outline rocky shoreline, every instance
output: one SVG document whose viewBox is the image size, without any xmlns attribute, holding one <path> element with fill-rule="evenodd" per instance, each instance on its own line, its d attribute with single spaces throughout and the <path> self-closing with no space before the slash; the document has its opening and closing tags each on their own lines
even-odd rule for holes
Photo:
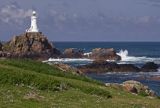
<svg viewBox="0 0 160 108">
<path fill-rule="evenodd" d="M 133 64 L 118 64 L 115 62 L 107 62 L 107 60 L 112 61 L 119 61 L 121 60 L 121 56 L 117 55 L 116 50 L 112 48 L 96 48 L 91 51 L 91 53 L 85 54 L 83 50 L 74 48 L 69 48 L 64 50 L 64 52 L 62 52 L 56 48 L 53 44 L 48 41 L 47 37 L 40 32 L 35 32 L 27 33 L 27 32 L 18 36 L 14 36 L 11 40 L 3 44 L 0 44 L 0 58 L 28 58 L 36 60 L 41 60 L 39 61 L 47 60 L 50 58 L 77 58 L 82 59 L 80 58 L 90 59 L 94 61 L 93 63 L 82 66 L 77 67 L 77 69 L 81 71 L 82 73 L 89 72 L 136 72 L 155 72 L 157 71 L 159 66 L 152 62 L 149 62 L 144 65 L 141 67 L 134 66 Z"/>
<path fill-rule="evenodd" d="M 48 41 L 47 37 L 42 34 L 41 32 L 36 32 L 38 33 L 25 33 L 18 36 L 14 36 L 11 40 L 3 44 L 0 43 L 0 58 L 27 58 L 42 61 L 47 60 L 50 58 L 79 58 L 79 59 L 83 58 L 87 59 L 91 59 L 94 61 L 90 64 L 89 64 L 81 66 L 76 67 L 76 68 L 66 64 L 54 64 L 54 68 L 55 67 L 65 72 L 72 72 L 73 74 L 80 75 L 84 75 L 84 73 L 93 72 L 97 73 L 108 72 L 154 72 L 158 71 L 159 66 L 153 62 L 149 62 L 145 64 L 141 67 L 138 67 L 132 64 L 118 64 L 115 62 L 107 62 L 107 60 L 112 61 L 119 61 L 121 60 L 121 56 L 117 55 L 116 51 L 112 48 L 97 48 L 93 49 L 91 53 L 85 54 L 83 50 L 79 49 L 71 48 L 66 49 L 62 52 L 56 48 L 53 44 Z M 106 84 L 106 86 L 111 86 L 117 88 L 121 88 L 135 94 L 140 94 L 155 97 L 155 93 L 146 86 L 142 85 L 140 82 L 132 81 L 128 81 L 121 84 L 113 84 L 115 83 Z M 158 78 L 153 78 L 156 79 Z"/>
<path fill-rule="evenodd" d="M 13 38 L 9 41 L 5 43 L 4 44 L 0 43 L 0 57 L 9 58 L 29 58 L 37 60 L 47 60 L 50 58 L 85 58 L 97 60 L 113 60 L 117 61 L 121 60 L 121 57 L 115 53 L 117 52 L 112 48 L 97 48 L 93 49 L 91 54 L 85 55 L 83 50 L 74 48 L 69 48 L 64 50 L 66 51 L 62 52 L 56 48 L 53 44 L 48 41 L 47 37 L 40 32 L 31 32 L 27 33 L 27 32 L 17 36 L 13 36 Z"/>
<path fill-rule="evenodd" d="M 57 49 L 50 43 L 49 42 L 47 38 L 40 32 L 36 33 L 25 33 L 18 36 L 14 36 L 11 40 L 7 42 L 2 45 L 1 44 L 1 48 L 0 57 L 9 58 L 29 58 L 37 60 L 45 60 L 49 58 L 50 57 L 56 57 L 62 53 Z"/>
</svg>

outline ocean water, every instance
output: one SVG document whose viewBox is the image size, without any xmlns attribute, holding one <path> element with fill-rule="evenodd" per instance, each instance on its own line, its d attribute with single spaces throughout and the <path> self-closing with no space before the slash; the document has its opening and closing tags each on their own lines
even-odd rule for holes
<svg viewBox="0 0 160 108">
<path fill-rule="evenodd" d="M 135 65 L 140 66 L 147 62 L 151 62 L 150 61 L 157 63 L 160 67 L 160 42 L 55 42 L 54 44 L 59 50 L 64 51 L 64 49 L 69 48 L 74 48 L 83 49 L 86 54 L 91 52 L 92 49 L 97 48 L 113 48 L 118 52 L 116 53 L 122 57 L 122 61 L 116 63 L 122 64 L 126 64 L 126 63 Z M 160 96 L 160 80 L 154 80 L 150 78 L 155 77 L 160 77 L 160 70 L 159 68 L 159 72 L 143 72 L 135 73 L 137 72 L 124 73 L 118 72 L 120 73 L 113 73 L 113 72 L 101 74 L 99 74 L 91 73 L 86 75 L 94 79 L 101 81 L 105 83 L 121 83 L 127 80 L 134 80 L 139 81 L 144 84 L 147 85 L 153 90 Z M 74 66 L 80 65 L 84 65 L 88 63 L 90 63 L 94 60 L 86 59 L 67 59 L 69 58 L 63 59 L 56 59 L 52 58 L 48 60 L 50 61 L 48 62 L 57 62 L 57 61 L 70 64 Z"/>
</svg>

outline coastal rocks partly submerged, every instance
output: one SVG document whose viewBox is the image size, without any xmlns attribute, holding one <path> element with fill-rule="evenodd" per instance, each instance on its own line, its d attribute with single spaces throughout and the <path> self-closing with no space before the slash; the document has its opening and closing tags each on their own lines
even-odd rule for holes
<svg viewBox="0 0 160 108">
<path fill-rule="evenodd" d="M 141 71 L 143 72 L 147 72 L 145 71 L 149 72 L 147 71 L 152 72 L 156 72 L 159 66 L 153 62 L 150 62 L 146 63 L 146 64 L 142 66 Z"/>
<path fill-rule="evenodd" d="M 103 72 L 138 72 L 139 70 L 140 69 L 135 66 L 131 64 L 118 64 L 114 62 L 100 61 L 94 61 L 93 63 L 86 65 L 77 67 L 79 68 L 77 69 L 79 69 L 83 72 L 94 72 L 98 73 Z"/>
<path fill-rule="evenodd" d="M 41 60 L 47 59 L 51 57 L 56 57 L 60 55 L 60 51 L 55 48 L 41 32 L 37 32 L 39 33 L 25 33 L 19 36 L 14 36 L 13 39 L 12 39 L 8 42 L 4 44 L 2 50 L 3 50 L 2 57 L 6 55 L 7 54 L 10 56 L 8 57 L 14 58 L 28 58 L 39 59 L 43 59 Z M 7 57 L 9 56 L 5 56 Z"/>
<path fill-rule="evenodd" d="M 121 60 L 121 57 L 115 53 L 117 52 L 112 48 L 96 48 L 91 51 L 93 52 L 89 54 L 88 57 L 95 60 L 113 60 L 117 61 Z"/>
<path fill-rule="evenodd" d="M 80 66 L 77 68 L 83 72 L 94 72 L 98 73 L 102 72 L 100 73 L 107 72 L 138 72 L 142 71 L 141 68 L 138 67 L 132 64 L 118 64 L 114 62 L 100 61 L 94 61 L 93 63 L 82 66 Z M 153 65 L 150 69 L 150 66 L 149 68 L 147 64 L 150 64 L 148 63 L 147 63 L 143 66 L 142 67 L 143 71 L 144 70 L 143 68 L 147 66 L 145 65 L 147 65 L 148 68 L 145 68 L 145 73 L 146 72 L 150 72 L 150 70 L 153 70 Z M 156 70 L 159 68 L 155 66 L 154 69 L 155 72 L 159 70 Z"/>
<path fill-rule="evenodd" d="M 62 58 L 85 58 L 94 60 L 98 61 L 96 60 L 110 60 L 117 61 L 121 60 L 121 57 L 118 55 L 117 55 L 116 51 L 112 48 L 96 48 L 92 50 L 92 52 L 86 54 L 82 49 L 72 48 L 67 48 L 69 49 L 65 49 L 63 53 Z"/>
</svg>

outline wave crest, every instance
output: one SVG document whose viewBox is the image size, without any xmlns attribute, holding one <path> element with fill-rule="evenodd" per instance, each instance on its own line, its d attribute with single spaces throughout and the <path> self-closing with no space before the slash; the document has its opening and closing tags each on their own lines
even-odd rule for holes
<svg viewBox="0 0 160 108">
<path fill-rule="evenodd" d="M 121 56 L 122 59 L 120 63 L 133 63 L 134 64 L 139 63 L 140 64 L 148 62 L 154 62 L 158 64 L 160 64 L 160 58 L 153 58 L 144 56 L 140 57 L 133 56 L 129 56 L 129 54 L 128 50 L 120 50 L 119 54 L 118 52 L 117 55 Z"/>
</svg>

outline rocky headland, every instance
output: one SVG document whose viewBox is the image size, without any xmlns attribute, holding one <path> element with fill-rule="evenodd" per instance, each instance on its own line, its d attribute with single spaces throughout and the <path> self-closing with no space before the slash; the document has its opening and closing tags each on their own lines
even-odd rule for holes
<svg viewBox="0 0 160 108">
<path fill-rule="evenodd" d="M 59 50 L 54 47 L 54 45 L 49 42 L 46 36 L 45 36 L 40 32 L 36 32 L 38 33 L 25 33 L 18 36 L 14 36 L 9 42 L 4 43 L 1 47 L 0 57 L 13 58 L 29 58 L 41 60 L 45 60 L 51 57 L 56 57 L 60 55 L 62 53 Z"/>
<path fill-rule="evenodd" d="M 112 48 L 96 48 L 91 51 L 91 53 L 85 54 L 83 50 L 74 48 L 69 48 L 64 50 L 64 52 L 62 52 L 56 48 L 53 44 L 48 41 L 47 37 L 40 32 L 27 32 L 20 35 L 16 36 L 15 36 L 9 41 L 3 44 L 0 44 L 0 58 L 28 58 L 36 60 L 42 60 L 40 61 L 47 60 L 50 58 L 85 58 L 94 60 L 94 62 L 93 63 L 78 67 L 78 70 L 84 73 L 87 72 L 98 72 L 96 73 L 103 72 L 155 72 L 157 71 L 159 66 L 152 62 L 149 62 L 144 65 L 141 67 L 134 66 L 133 64 L 118 64 L 115 62 L 107 62 L 107 60 L 114 61 L 119 61 L 121 60 L 121 56 L 117 55 L 116 50 Z"/>
</svg>

